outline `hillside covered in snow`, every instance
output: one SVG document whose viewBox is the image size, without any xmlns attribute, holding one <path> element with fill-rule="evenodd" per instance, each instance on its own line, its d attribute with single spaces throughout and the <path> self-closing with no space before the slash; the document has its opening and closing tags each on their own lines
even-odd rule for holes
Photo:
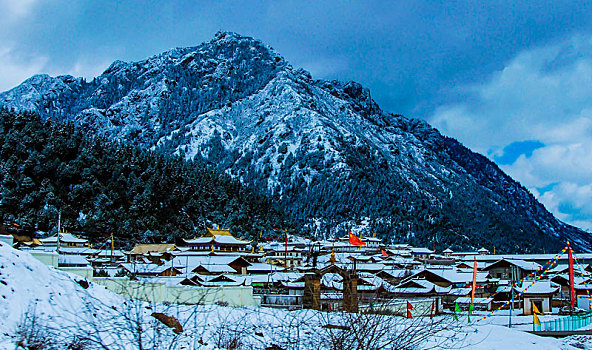
<svg viewBox="0 0 592 350">
<path fill-rule="evenodd" d="M 182 156 L 188 159 L 200 158 L 268 196 L 301 224 L 302 230 L 318 236 L 341 235 L 349 227 L 368 236 L 372 231 L 389 241 L 456 249 L 485 247 L 500 252 L 534 252 L 558 250 L 569 239 L 584 250 L 592 249 L 588 233 L 558 220 L 523 187 L 483 156 L 472 152 L 457 141 L 442 135 L 425 122 L 385 112 L 372 100 L 370 92 L 358 83 L 316 80 L 303 70 L 295 69 L 271 48 L 256 40 L 233 33 L 221 32 L 211 41 L 195 47 L 177 48 L 138 62 L 114 62 L 103 74 L 89 82 L 69 76 L 34 76 L 12 90 L 0 94 L 0 106 L 38 112 L 44 118 L 73 122 L 87 132 Z"/>
</svg>

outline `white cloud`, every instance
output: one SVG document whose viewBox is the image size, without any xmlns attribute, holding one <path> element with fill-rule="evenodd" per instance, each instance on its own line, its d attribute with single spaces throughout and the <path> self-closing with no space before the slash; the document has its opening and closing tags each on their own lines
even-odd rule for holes
<svg viewBox="0 0 592 350">
<path fill-rule="evenodd" d="M 579 185 L 568 182 L 562 182 L 554 187 L 553 190 L 545 192 L 537 198 L 551 211 L 557 213 L 558 218 L 589 231 L 592 230 L 592 208 L 589 203 L 592 203 L 592 185 Z M 568 208 L 562 208 L 562 206 L 568 206 Z"/>
<path fill-rule="evenodd" d="M 43 72 L 48 61 L 47 57 L 42 56 L 34 57 L 21 57 L 10 47 L 0 47 L 0 75 L 3 79 L 0 79 L 0 91 L 4 91 L 16 86 L 26 79 L 35 74 Z"/>
<path fill-rule="evenodd" d="M 57 73 L 54 75 L 61 74 L 69 74 L 76 77 L 83 77 L 87 79 L 91 79 L 99 75 L 113 62 L 104 60 L 100 62 L 89 61 L 85 59 L 81 59 L 76 61 L 74 65 L 68 69 L 62 72 Z"/>
<path fill-rule="evenodd" d="M 45 73 L 54 76 L 68 74 L 77 77 L 82 77 L 90 79 L 99 75 L 110 65 L 111 61 L 106 60 L 98 61 L 92 59 L 80 58 L 71 67 L 52 67 L 49 57 L 43 56 L 26 56 L 20 54 L 10 46 L 0 47 L 0 75 L 3 79 L 0 79 L 0 92 L 13 88 L 31 76 L 37 74 Z"/>
<path fill-rule="evenodd" d="M 316 79 L 322 79 L 334 76 L 349 69 L 349 63 L 347 58 L 343 57 L 318 57 L 317 59 L 310 61 L 304 62 L 301 64 L 296 64 L 296 66 L 301 66 L 309 72 Z"/>
<path fill-rule="evenodd" d="M 4 12 L 4 17 L 10 19 L 19 19 L 25 17 L 30 14 L 37 0 L 0 0 L 0 8 L 2 8 Z"/>
<path fill-rule="evenodd" d="M 492 75 L 488 81 L 459 88 L 467 94 L 467 101 L 439 107 L 429 121 L 445 134 L 455 137 L 471 148 L 490 157 L 499 156 L 503 151 L 504 147 L 514 142 L 533 140 L 541 141 L 545 146 L 534 151 L 530 157 L 520 156 L 513 164 L 501 166 L 511 176 L 529 188 L 546 207 L 560 219 L 589 230 L 592 226 L 592 39 L 578 36 L 557 44 L 525 51 L 516 56 L 501 70 Z M 539 193 L 537 189 L 554 184 L 550 190 Z"/>
<path fill-rule="evenodd" d="M 440 106 L 429 120 L 443 132 L 459 139 L 472 148 L 481 149 L 495 149 L 516 141 L 539 139 L 543 142 L 565 141 L 572 137 L 572 132 L 582 131 L 577 128 L 570 130 L 565 128 L 577 121 L 590 126 L 592 102 L 592 39 L 577 37 L 556 45 L 523 52 L 510 61 L 504 69 L 497 72 L 486 82 L 462 88 L 470 97 L 470 102 Z"/>
</svg>

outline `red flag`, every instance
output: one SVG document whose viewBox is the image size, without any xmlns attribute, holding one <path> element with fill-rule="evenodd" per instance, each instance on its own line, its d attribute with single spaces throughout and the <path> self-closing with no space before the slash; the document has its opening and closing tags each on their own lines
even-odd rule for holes
<svg viewBox="0 0 592 350">
<path fill-rule="evenodd" d="M 384 257 L 388 257 L 389 256 L 385 250 L 381 250 L 382 254 Z"/>
<path fill-rule="evenodd" d="M 413 310 L 413 308 L 412 304 L 408 301 L 407 302 L 407 318 L 412 318 L 412 315 L 411 310 Z"/>
<path fill-rule="evenodd" d="M 351 245 L 360 246 L 367 244 L 363 242 L 356 236 L 349 231 L 348 230 L 349 238 L 349 242 Z"/>
<path fill-rule="evenodd" d="M 433 300 L 431 308 L 430 319 L 432 319 L 435 315 L 435 300 Z"/>
</svg>

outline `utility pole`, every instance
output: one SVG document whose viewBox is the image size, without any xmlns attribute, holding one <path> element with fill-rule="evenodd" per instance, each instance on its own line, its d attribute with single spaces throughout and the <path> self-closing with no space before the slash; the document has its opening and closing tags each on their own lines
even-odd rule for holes
<svg viewBox="0 0 592 350">
<path fill-rule="evenodd" d="M 60 241 L 61 223 L 61 209 L 58 213 L 58 223 L 57 240 L 57 245 L 56 250 L 58 253 L 59 255 Z"/>
<path fill-rule="evenodd" d="M 115 261 L 114 260 L 114 239 L 113 232 L 111 232 L 111 262 Z"/>
<path fill-rule="evenodd" d="M 285 229 L 285 254 L 284 265 L 284 269 L 287 270 L 287 263 L 288 245 L 288 240 L 287 229 Z"/>
<path fill-rule="evenodd" d="M 515 266 L 511 265 L 511 276 L 510 280 L 511 296 L 510 312 L 509 317 L 509 323 L 508 327 L 511 328 L 512 326 L 512 313 L 514 305 L 514 288 L 515 274 L 514 267 Z"/>
</svg>

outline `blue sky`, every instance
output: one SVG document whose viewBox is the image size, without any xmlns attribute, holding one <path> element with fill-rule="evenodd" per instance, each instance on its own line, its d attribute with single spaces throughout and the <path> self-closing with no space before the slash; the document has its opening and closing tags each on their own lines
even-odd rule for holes
<svg viewBox="0 0 592 350">
<path fill-rule="evenodd" d="M 533 192 L 558 218 L 586 229 L 592 228 L 592 4 L 580 1 L 364 1 L 151 1 L 76 1 L 0 0 L 0 90 L 7 90 L 35 73 L 68 74 L 90 78 L 99 74 L 114 60 L 139 60 L 174 47 L 197 45 L 212 38 L 217 30 L 228 30 L 255 37 L 272 46 L 296 67 L 307 68 L 316 78 L 358 81 L 371 89 L 373 97 L 385 110 L 427 120 L 445 134 L 456 138 L 472 149 L 486 155 Z"/>
</svg>

